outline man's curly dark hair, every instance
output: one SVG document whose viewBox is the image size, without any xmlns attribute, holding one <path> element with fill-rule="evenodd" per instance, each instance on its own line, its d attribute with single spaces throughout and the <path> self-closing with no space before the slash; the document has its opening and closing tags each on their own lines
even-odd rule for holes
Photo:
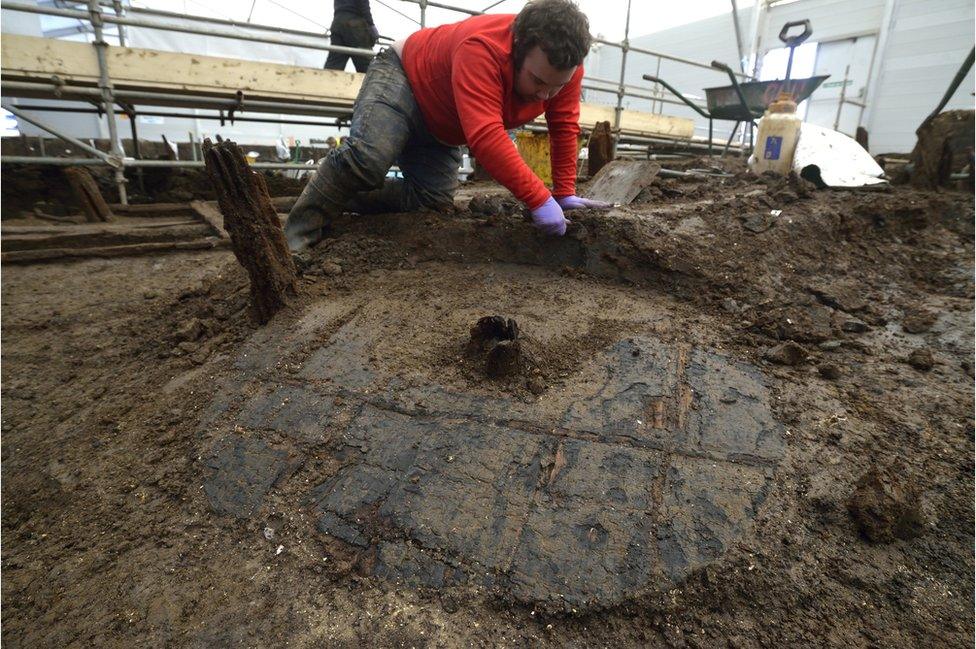
<svg viewBox="0 0 976 649">
<path fill-rule="evenodd" d="M 547 55 L 550 64 L 557 69 L 566 70 L 580 65 L 590 49 L 592 40 L 589 31 L 589 23 L 587 18 L 580 10 L 575 3 L 569 0 L 532 0 L 517 14 L 513 28 L 513 52 L 516 69 L 520 69 L 527 53 L 538 45 Z"/>
</svg>

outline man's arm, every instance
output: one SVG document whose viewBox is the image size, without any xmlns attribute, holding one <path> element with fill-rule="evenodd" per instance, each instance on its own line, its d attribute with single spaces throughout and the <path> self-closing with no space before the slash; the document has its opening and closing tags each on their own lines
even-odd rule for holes
<svg viewBox="0 0 976 649">
<path fill-rule="evenodd" d="M 583 69 L 580 65 L 572 79 L 548 104 L 545 115 L 549 132 L 551 166 L 553 182 L 553 195 L 558 198 L 574 195 L 575 191 L 578 139 L 581 131 L 579 126 L 581 87 Z"/>
<path fill-rule="evenodd" d="M 502 118 L 502 72 L 489 49 L 483 44 L 474 41 L 462 44 L 456 53 L 452 77 L 453 93 L 461 125 L 470 150 L 477 160 L 493 178 L 507 188 L 531 209 L 537 209 L 551 197 L 549 190 L 524 162 L 504 129 Z"/>
<path fill-rule="evenodd" d="M 560 206 L 565 210 L 585 208 L 592 209 L 607 209 L 611 207 L 610 203 L 581 198 L 575 195 L 576 168 L 578 156 L 577 145 L 580 132 L 579 124 L 581 83 L 584 69 L 580 65 L 573 78 L 547 106 L 546 117 L 549 130 L 552 177 L 553 175 L 553 194 Z"/>
</svg>

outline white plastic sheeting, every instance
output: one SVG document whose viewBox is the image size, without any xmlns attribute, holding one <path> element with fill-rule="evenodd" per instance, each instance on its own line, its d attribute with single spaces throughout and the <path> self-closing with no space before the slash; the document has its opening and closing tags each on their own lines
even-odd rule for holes
<svg viewBox="0 0 976 649">
<path fill-rule="evenodd" d="M 884 172 L 871 155 L 854 139 L 842 133 L 810 123 L 802 123 L 793 163 L 793 171 L 804 177 L 815 177 L 816 171 L 813 167 L 819 168 L 819 176 L 823 183 L 830 187 L 859 187 L 887 182 L 882 178 Z"/>
<path fill-rule="evenodd" d="M 883 170 L 866 150 L 852 138 L 842 133 L 814 124 L 803 122 L 801 126 L 791 169 L 799 175 L 813 181 L 820 186 L 837 187 L 862 187 L 886 182 Z M 749 168 L 753 168 L 756 161 L 755 151 L 748 161 Z"/>
</svg>

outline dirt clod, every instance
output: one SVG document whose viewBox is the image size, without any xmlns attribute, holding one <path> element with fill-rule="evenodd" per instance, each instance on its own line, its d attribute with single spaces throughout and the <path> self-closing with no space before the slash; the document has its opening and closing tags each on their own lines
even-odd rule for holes
<svg viewBox="0 0 976 649">
<path fill-rule="evenodd" d="M 818 366 L 818 373 L 824 378 L 830 380 L 837 380 L 841 375 L 841 370 L 836 364 L 830 363 L 825 363 Z"/>
<path fill-rule="evenodd" d="M 523 368 L 522 350 L 517 323 L 512 319 L 496 315 L 481 318 L 471 330 L 467 350 L 468 355 L 484 359 L 484 371 L 489 378 L 505 378 L 517 373 Z"/>
<path fill-rule="evenodd" d="M 934 313 L 924 310 L 915 310 L 906 314 L 902 322 L 902 326 L 905 331 L 912 334 L 919 334 L 928 331 L 936 321 L 936 317 Z"/>
<path fill-rule="evenodd" d="M 931 350 L 924 348 L 912 351 L 907 358 L 907 363 L 917 370 L 924 371 L 930 371 L 934 365 L 934 358 Z"/>
<path fill-rule="evenodd" d="M 807 351 L 800 345 L 791 341 L 777 345 L 767 350 L 764 354 L 764 358 L 774 363 L 783 365 L 792 366 L 796 365 L 804 361 L 808 355 Z"/>
<path fill-rule="evenodd" d="M 492 195 L 484 194 L 472 197 L 468 209 L 473 213 L 487 216 L 510 215 L 517 213 L 519 210 L 519 204 L 511 196 L 505 195 Z"/>
<path fill-rule="evenodd" d="M 909 539 L 920 535 L 924 528 L 924 521 L 918 492 L 905 473 L 903 467 L 895 465 L 885 470 L 874 466 L 858 480 L 856 487 L 848 502 L 848 509 L 862 534 L 872 543 L 881 543 L 890 542 L 896 539 Z"/>
<path fill-rule="evenodd" d="M 547 386 L 545 381 L 539 376 L 532 376 L 527 382 L 527 387 L 529 391 L 536 395 L 540 395 L 545 392 Z"/>
<path fill-rule="evenodd" d="M 343 271 L 342 267 L 337 263 L 329 261 L 325 261 L 321 266 L 322 273 L 327 276 L 335 276 L 340 275 Z"/>
</svg>

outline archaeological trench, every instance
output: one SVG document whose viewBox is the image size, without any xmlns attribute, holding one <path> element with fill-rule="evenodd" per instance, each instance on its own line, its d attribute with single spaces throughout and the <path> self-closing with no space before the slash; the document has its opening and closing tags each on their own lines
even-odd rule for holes
<svg viewBox="0 0 976 649">
<path fill-rule="evenodd" d="M 738 157 L 674 161 L 670 167 L 705 171 L 654 177 L 631 202 L 607 212 L 575 212 L 567 236 L 553 240 L 536 232 L 504 190 L 488 181 L 463 184 L 453 212 L 341 217 L 321 245 L 293 258 L 279 227 L 302 182 L 238 167 L 227 142 L 207 150 L 209 174 L 189 170 L 145 178 L 132 206 L 115 204 L 109 177 L 3 166 L 3 641 L 8 646 L 729 646 L 971 647 L 973 622 L 973 201 L 971 188 L 893 184 L 870 190 L 820 190 L 801 178 L 753 177 Z"/>
</svg>

